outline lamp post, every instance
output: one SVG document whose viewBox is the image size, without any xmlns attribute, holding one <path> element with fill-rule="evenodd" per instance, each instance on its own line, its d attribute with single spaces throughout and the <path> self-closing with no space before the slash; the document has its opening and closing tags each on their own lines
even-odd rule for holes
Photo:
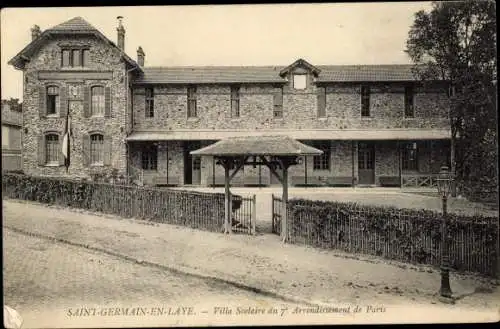
<svg viewBox="0 0 500 329">
<path fill-rule="evenodd" d="M 448 229 L 447 203 L 449 192 L 450 194 L 452 177 L 447 166 L 442 166 L 437 179 L 438 191 L 441 196 L 442 200 L 442 207 L 443 217 L 441 230 L 442 232 L 442 239 L 441 272 L 441 279 L 440 296 L 447 298 L 452 298 L 452 292 L 450 287 L 449 272 L 449 245 L 447 227 Z"/>
</svg>

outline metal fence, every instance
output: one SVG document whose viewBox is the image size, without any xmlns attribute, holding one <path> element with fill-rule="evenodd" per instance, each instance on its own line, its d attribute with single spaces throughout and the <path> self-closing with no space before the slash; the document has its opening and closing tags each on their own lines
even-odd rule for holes
<svg viewBox="0 0 500 329">
<path fill-rule="evenodd" d="M 238 197 L 235 201 L 233 198 L 232 226 L 232 230 L 237 232 L 252 234 L 256 233 L 255 223 L 256 225 L 256 195 L 247 197 Z M 239 204 L 236 209 L 236 204 Z"/>
<path fill-rule="evenodd" d="M 322 211 L 318 207 L 314 208 L 307 206 L 294 205 L 288 212 L 288 217 L 290 225 L 290 242 L 309 245 L 317 247 L 342 250 L 351 253 L 370 254 L 389 259 L 410 263 L 425 264 L 436 266 L 441 265 L 441 221 L 422 215 L 409 214 L 403 210 L 393 213 L 382 210 L 377 211 L 371 210 L 354 209 L 350 210 L 340 209 L 333 211 Z M 498 230 L 498 218 L 463 218 L 452 222 L 448 230 L 450 244 L 449 255 L 451 267 L 456 271 L 465 272 L 473 272 L 491 276 L 497 276 L 498 258 L 497 243 L 496 238 Z"/>
</svg>

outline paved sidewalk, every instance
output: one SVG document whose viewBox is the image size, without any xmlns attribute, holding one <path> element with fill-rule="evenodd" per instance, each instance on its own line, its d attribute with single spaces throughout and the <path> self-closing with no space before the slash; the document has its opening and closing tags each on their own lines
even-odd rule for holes
<svg viewBox="0 0 500 329">
<path fill-rule="evenodd" d="M 3 200 L 3 227 L 43 235 L 125 256 L 132 260 L 157 264 L 174 270 L 196 275 L 216 278 L 277 296 L 315 303 L 353 303 L 365 305 L 374 303 L 388 305 L 440 304 L 435 293 L 439 290 L 440 276 L 436 269 L 385 261 L 374 257 L 349 255 L 337 252 L 281 243 L 278 236 L 265 234 L 256 236 L 240 235 L 226 235 L 163 224 L 155 224 L 109 216 L 95 215 L 79 210 L 72 210 L 12 200 Z M 459 298 L 452 307 L 462 307 L 485 310 L 494 308 L 498 310 L 500 293 L 491 280 L 484 280 L 471 276 L 459 276 L 452 273 L 451 278 L 452 290 Z"/>
</svg>

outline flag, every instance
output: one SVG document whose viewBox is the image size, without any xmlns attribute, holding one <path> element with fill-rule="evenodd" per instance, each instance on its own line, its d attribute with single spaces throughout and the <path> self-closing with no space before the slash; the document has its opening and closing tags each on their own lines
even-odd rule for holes
<svg viewBox="0 0 500 329">
<path fill-rule="evenodd" d="M 64 164 L 66 168 L 67 173 L 68 172 L 70 164 L 70 155 L 71 143 L 70 141 L 72 136 L 71 135 L 71 121 L 69 113 L 68 114 L 66 120 L 65 132 L 64 133 L 62 144 L 62 151 L 64 158 Z"/>
</svg>

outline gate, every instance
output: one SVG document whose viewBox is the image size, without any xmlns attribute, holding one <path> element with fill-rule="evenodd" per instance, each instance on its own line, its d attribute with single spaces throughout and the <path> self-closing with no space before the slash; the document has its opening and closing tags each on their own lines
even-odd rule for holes
<svg viewBox="0 0 500 329">
<path fill-rule="evenodd" d="M 281 198 L 277 197 L 272 194 L 272 233 L 280 235 L 281 233 L 281 224 L 283 200 Z"/>
<path fill-rule="evenodd" d="M 256 195 L 244 197 L 236 195 L 231 195 L 232 203 L 232 231 L 237 232 L 249 234 L 255 234 L 256 230 L 255 226 L 256 222 Z"/>
</svg>

